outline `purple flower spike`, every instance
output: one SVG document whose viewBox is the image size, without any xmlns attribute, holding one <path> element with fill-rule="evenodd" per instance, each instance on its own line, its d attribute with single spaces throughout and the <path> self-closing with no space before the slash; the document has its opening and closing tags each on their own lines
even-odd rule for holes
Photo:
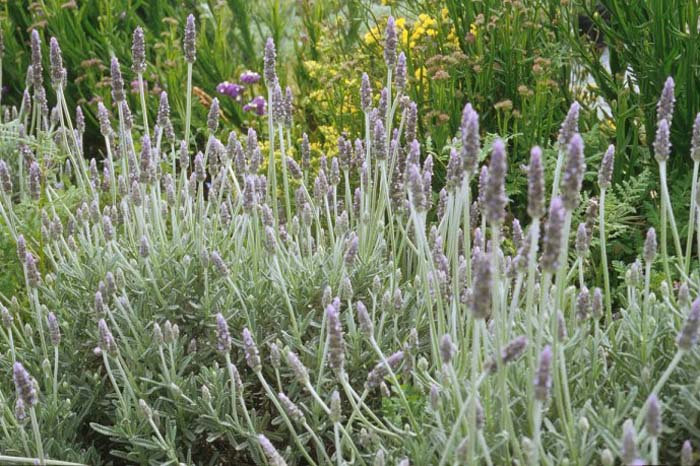
<svg viewBox="0 0 700 466">
<path fill-rule="evenodd" d="M 361 103 L 361 107 L 364 112 L 368 112 L 371 110 L 372 100 L 372 91 L 370 81 L 367 73 L 363 73 L 362 76 L 360 93 Z"/>
<path fill-rule="evenodd" d="M 379 386 L 387 375 L 389 375 L 389 370 L 395 372 L 404 359 L 404 351 L 398 351 L 386 358 L 386 366 L 383 362 L 379 362 L 368 375 L 366 383 L 367 389 L 373 389 Z"/>
<path fill-rule="evenodd" d="M 475 249 L 472 265 L 473 267 L 473 281 L 472 296 L 478 296 L 478 299 L 474 299 L 470 307 L 474 318 L 479 319 L 484 319 L 490 315 L 491 311 L 491 300 L 492 274 L 490 256 Z"/>
<path fill-rule="evenodd" d="M 31 48 L 31 71 L 32 85 L 34 86 L 35 90 L 39 88 L 43 85 L 43 72 L 41 52 L 41 40 L 37 30 L 33 29 L 31 32 L 31 38 L 30 42 Z"/>
<path fill-rule="evenodd" d="M 579 134 L 575 134 L 571 136 L 568 148 L 568 153 L 561 184 L 561 195 L 564 207 L 568 211 L 572 211 L 580 204 L 580 193 L 586 166 L 584 158 L 583 140 Z"/>
<path fill-rule="evenodd" d="M 256 345 L 250 332 L 247 328 L 244 327 L 242 337 L 244 345 L 245 355 L 246 361 L 249 367 L 255 372 L 261 372 L 261 360 L 259 355 L 259 351 Z"/>
<path fill-rule="evenodd" d="M 670 124 L 668 120 L 663 119 L 658 122 L 656 136 L 653 145 L 654 153 L 655 157 L 658 162 L 666 162 L 669 157 L 671 148 L 670 135 Z"/>
<path fill-rule="evenodd" d="M 104 352 L 110 354 L 114 354 L 117 352 L 117 348 L 116 343 L 113 336 L 104 319 L 100 319 L 98 323 L 99 337 L 99 348 Z"/>
<path fill-rule="evenodd" d="M 603 157 L 599 171 L 598 176 L 598 184 L 601 189 L 607 189 L 610 185 L 612 177 L 614 164 L 615 145 L 610 145 L 607 150 Z"/>
<path fill-rule="evenodd" d="M 328 365 L 334 370 L 336 374 L 342 374 L 344 370 L 345 352 L 345 345 L 338 307 L 331 303 L 326 307 L 326 314 L 328 330 L 328 347 L 329 353 Z"/>
<path fill-rule="evenodd" d="M 554 273 L 559 266 L 559 257 L 564 238 L 563 237 L 563 228 L 565 213 L 564 207 L 561 200 L 558 196 L 551 201 L 549 214 L 545 228 L 543 253 L 541 259 L 541 265 L 544 272 Z"/>
<path fill-rule="evenodd" d="M 653 394 L 649 396 L 647 403 L 647 409 L 645 419 L 645 429 L 650 437 L 658 437 L 661 432 L 661 410 L 657 396 Z"/>
<path fill-rule="evenodd" d="M 277 81 L 277 77 L 275 68 L 276 66 L 276 50 L 274 41 L 270 36 L 267 40 L 264 52 L 264 76 L 267 87 L 269 88 L 274 85 Z"/>
<path fill-rule="evenodd" d="M 657 105 L 657 121 L 666 120 L 671 124 L 673 116 L 675 101 L 675 94 L 674 96 L 675 84 L 673 78 L 669 76 L 665 81 L 660 98 Z"/>
<path fill-rule="evenodd" d="M 287 464 L 283 458 L 265 435 L 259 433 L 258 440 L 267 459 L 270 466 L 287 466 Z"/>
<path fill-rule="evenodd" d="M 125 100 L 124 89 L 124 82 L 122 76 L 118 59 L 116 57 L 112 57 L 111 62 L 111 73 L 112 93 L 112 97 L 115 102 L 121 102 Z"/>
<path fill-rule="evenodd" d="M 684 351 L 689 351 L 697 341 L 698 337 L 698 328 L 700 325 L 700 298 L 698 298 L 691 304 L 691 309 L 688 315 L 685 323 L 678 335 L 676 341 L 679 348 Z"/>
<path fill-rule="evenodd" d="M 31 377 L 24 367 L 20 362 L 15 362 L 13 368 L 13 377 L 16 389 L 19 399 L 21 399 L 26 408 L 30 408 L 36 404 L 38 400 L 37 392 Z"/>
<path fill-rule="evenodd" d="M 146 68 L 145 45 L 145 41 L 143 29 L 141 27 L 137 27 L 133 32 L 132 49 L 132 70 L 136 73 L 141 74 L 145 72 Z"/>
<path fill-rule="evenodd" d="M 535 388 L 534 389 L 535 399 L 541 402 L 546 402 L 549 395 L 552 381 L 551 376 L 551 372 L 552 352 L 551 348 L 548 344 L 541 353 L 540 356 L 538 369 L 536 373 L 534 384 Z"/>
<path fill-rule="evenodd" d="M 692 445 L 690 440 L 686 440 L 682 445 L 681 454 L 681 466 L 692 466 L 694 461 L 693 456 L 693 452 Z"/>
<path fill-rule="evenodd" d="M 484 199 L 486 208 L 487 219 L 491 224 L 500 225 L 503 221 L 505 217 L 505 207 L 507 202 L 507 198 L 505 192 L 505 177 L 507 168 L 505 146 L 502 140 L 498 139 L 494 142 L 489 169 L 489 174 L 485 189 Z"/>
<path fill-rule="evenodd" d="M 692 132 L 691 145 L 691 157 L 694 162 L 700 162 L 700 113 L 698 113 L 695 119 Z"/>
<path fill-rule="evenodd" d="M 191 13 L 187 18 L 186 23 L 185 33 L 183 42 L 183 46 L 186 63 L 193 64 L 196 59 L 196 37 L 195 18 Z"/>
<path fill-rule="evenodd" d="M 558 142 L 561 148 L 566 147 L 570 142 L 573 135 L 578 133 L 578 123 L 580 106 L 579 106 L 578 102 L 573 102 L 561 127 Z"/>
<path fill-rule="evenodd" d="M 217 349 L 220 353 L 224 354 L 228 354 L 231 349 L 231 340 L 228 325 L 226 320 L 222 314 L 218 313 L 216 316 L 217 330 Z"/>
<path fill-rule="evenodd" d="M 544 170 L 542 162 L 542 153 L 540 148 L 536 146 L 532 148 L 530 162 L 528 169 L 528 214 L 533 218 L 540 218 L 544 216 L 545 212 L 544 174 Z"/>
<path fill-rule="evenodd" d="M 388 68 L 393 69 L 396 63 L 397 57 L 397 45 L 398 43 L 397 34 L 394 17 L 392 15 L 388 18 L 385 35 L 384 58 Z"/>
<path fill-rule="evenodd" d="M 396 67 L 395 87 L 400 91 L 401 91 L 405 88 L 407 80 L 407 70 L 406 57 L 403 51 L 398 56 Z"/>
<path fill-rule="evenodd" d="M 61 87 L 65 84 L 66 72 L 63 66 L 63 61 L 60 47 L 56 38 L 52 37 L 50 40 L 50 61 L 51 81 L 53 86 L 57 88 Z"/>
<path fill-rule="evenodd" d="M 652 264 L 656 256 L 657 250 L 657 241 L 655 229 L 651 226 L 647 232 L 644 248 L 644 260 L 647 265 Z"/>
<path fill-rule="evenodd" d="M 466 103 L 462 115 L 461 125 L 460 129 L 462 146 L 461 153 L 463 166 L 463 170 L 469 173 L 474 173 L 477 167 L 480 149 L 479 120 L 478 115 L 470 103 Z"/>
</svg>

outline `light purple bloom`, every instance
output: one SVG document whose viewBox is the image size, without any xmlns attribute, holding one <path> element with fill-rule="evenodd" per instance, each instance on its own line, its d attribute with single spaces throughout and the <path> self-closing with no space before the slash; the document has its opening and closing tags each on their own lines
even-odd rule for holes
<svg viewBox="0 0 700 466">
<path fill-rule="evenodd" d="M 242 99 L 242 94 L 245 89 L 244 86 L 235 83 L 231 83 L 227 81 L 225 81 L 217 85 L 216 90 L 221 94 L 227 95 L 239 103 Z"/>
<path fill-rule="evenodd" d="M 266 113 L 266 105 L 267 107 L 266 99 L 262 96 L 257 96 L 249 103 L 243 106 L 243 110 L 247 112 L 253 112 L 260 116 L 264 116 Z"/>
<path fill-rule="evenodd" d="M 247 70 L 241 74 L 239 78 L 240 82 L 246 85 L 251 85 L 255 84 L 259 82 L 261 77 L 258 73 L 253 71 Z"/>
</svg>

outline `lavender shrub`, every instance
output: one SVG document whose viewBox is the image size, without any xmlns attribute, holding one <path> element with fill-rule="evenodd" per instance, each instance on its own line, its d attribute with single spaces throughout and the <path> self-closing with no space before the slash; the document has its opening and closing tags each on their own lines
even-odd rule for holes
<svg viewBox="0 0 700 466">
<path fill-rule="evenodd" d="M 161 93 L 155 126 L 150 127 L 144 111 L 140 126 L 133 123 L 123 82 L 147 71 L 141 30 L 134 31 L 131 67 L 111 61 L 114 104 L 99 103 L 98 113 L 106 150 L 100 162 L 84 152 L 82 110 L 76 109 L 76 129 L 62 95 L 66 78 L 57 41 L 51 40 L 51 79 L 58 100 L 48 112 L 38 32 L 31 35 L 33 64 L 22 107 L 0 123 L 18 142 L 10 157 L 0 161 L 0 224 L 15 242 L 26 283 L 21 296 L 0 296 L 2 319 L 0 347 L 8 370 L 0 382 L 0 462 L 66 465 L 123 462 L 138 464 L 469 464 L 612 464 L 616 456 L 631 463 L 681 460 L 692 465 L 692 422 L 698 415 L 696 346 L 700 308 L 698 267 L 690 231 L 687 249 L 669 257 L 665 227 L 672 228 L 674 249 L 681 249 L 665 187 L 658 264 L 654 229 L 639 262 L 627 270 L 625 288 L 611 291 L 607 274 L 600 284 L 592 270 L 590 248 L 605 247 L 604 194 L 610 191 L 614 149 L 606 151 L 597 181 L 601 191 L 600 243 L 591 244 L 593 226 L 583 221 L 572 235 L 571 221 L 578 210 L 586 170 L 583 139 L 578 133 L 579 106 L 574 102 L 560 134 L 554 186 L 545 186 L 543 151 L 533 147 L 529 170 L 529 220 L 513 221 L 513 238 L 507 236 L 506 141 L 496 140 L 487 166 L 478 167 L 482 150 L 477 111 L 469 103 L 451 153 L 446 187 L 434 203 L 433 157 L 418 137 L 416 107 L 406 95 L 405 55 L 399 51 L 394 20 L 388 21 L 385 54 L 387 85 L 375 99 L 367 75 L 361 75 L 365 134 L 345 134 L 338 139 L 339 157 L 311 168 L 308 137 L 293 122 L 294 95 L 280 86 L 274 41 L 267 41 L 264 58 L 269 114 L 267 134 L 228 132 L 215 100 L 210 108 L 206 144 L 198 148 L 190 137 L 192 70 L 196 65 L 196 18 L 190 15 L 182 35 L 188 99 L 182 140 L 172 127 L 167 93 Z M 671 80 L 662 97 L 656 157 L 662 168 L 671 153 L 667 138 L 674 108 Z M 33 237 L 25 221 L 28 211 L 41 221 L 41 236 Z M 138 98 L 143 109 L 149 104 L 141 91 Z"/>
</svg>

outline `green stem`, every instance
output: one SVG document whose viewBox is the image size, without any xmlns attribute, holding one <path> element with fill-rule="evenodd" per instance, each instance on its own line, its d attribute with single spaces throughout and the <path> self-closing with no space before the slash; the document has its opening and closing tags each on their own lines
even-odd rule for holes
<svg viewBox="0 0 700 466">
<path fill-rule="evenodd" d="M 609 272 L 608 265 L 606 240 L 605 225 L 605 205 L 606 189 L 601 189 L 600 196 L 599 221 L 600 246 L 601 250 L 601 266 L 603 270 L 604 286 L 604 299 L 606 311 L 606 323 L 609 325 L 612 321 L 612 313 L 611 296 Z"/>
<path fill-rule="evenodd" d="M 192 94 L 192 72 L 193 64 L 188 62 L 187 67 L 187 77 L 186 100 L 186 109 L 185 132 L 185 142 L 187 147 L 189 148 L 189 141 L 191 118 Z"/>
<path fill-rule="evenodd" d="M 670 225 L 678 260 L 682 269 L 684 269 L 684 257 L 678 231 L 676 224 L 667 184 L 666 163 L 661 161 L 659 165 L 661 181 L 662 198 L 662 202 L 666 205 L 668 217 L 668 222 Z"/>
<path fill-rule="evenodd" d="M 700 161 L 694 161 L 693 168 L 691 195 L 691 199 L 688 228 L 688 235 L 686 244 L 685 267 L 686 276 L 690 271 L 690 267 L 692 247 L 695 223 L 696 208 L 697 208 L 696 202 L 696 197 L 698 186 L 698 174 L 700 167 Z"/>
<path fill-rule="evenodd" d="M 39 465 L 43 466 L 46 465 L 43 448 L 42 440 L 36 415 L 35 407 L 33 405 L 30 409 L 30 414 L 32 426 L 36 447 L 37 452 L 39 459 Z"/>
<path fill-rule="evenodd" d="M 150 134 L 148 120 L 146 100 L 144 89 L 143 77 L 142 73 L 138 73 L 138 81 L 142 113 L 144 128 L 144 132 L 147 138 L 150 140 Z"/>
</svg>

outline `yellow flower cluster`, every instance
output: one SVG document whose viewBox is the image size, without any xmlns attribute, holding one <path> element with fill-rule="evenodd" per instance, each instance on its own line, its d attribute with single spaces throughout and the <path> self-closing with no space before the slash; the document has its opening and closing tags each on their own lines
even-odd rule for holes
<svg viewBox="0 0 700 466">
<path fill-rule="evenodd" d="M 411 26 L 407 24 L 406 18 L 402 17 L 395 20 L 396 29 L 402 46 L 412 49 L 422 40 L 427 37 L 430 38 L 437 36 L 438 32 L 438 22 L 433 18 L 426 14 L 420 14 L 416 20 Z M 369 45 L 381 42 L 386 24 L 386 18 L 381 23 L 371 29 L 365 34 L 364 39 L 365 43 Z M 442 9 L 443 20 L 447 13 L 447 9 Z"/>
<path fill-rule="evenodd" d="M 302 62 L 310 78 L 318 81 L 323 86 L 316 89 L 308 95 L 308 100 L 314 102 L 314 106 L 323 111 L 327 111 L 331 109 L 345 113 L 354 113 L 358 111 L 356 104 L 357 94 L 359 87 L 359 80 L 354 77 L 348 77 L 347 69 L 342 64 L 337 66 L 329 64 L 324 65 L 316 61 L 310 60 Z M 328 99 L 332 93 L 328 90 L 332 87 L 336 89 L 339 82 L 343 83 L 344 92 L 341 93 L 340 99 Z"/>
<path fill-rule="evenodd" d="M 424 37 L 435 37 L 438 33 L 436 20 L 425 14 L 420 14 L 417 21 L 414 24 L 409 37 L 407 29 L 403 31 L 401 36 L 403 45 L 407 45 L 412 49 L 418 41 L 419 41 Z"/>
</svg>

